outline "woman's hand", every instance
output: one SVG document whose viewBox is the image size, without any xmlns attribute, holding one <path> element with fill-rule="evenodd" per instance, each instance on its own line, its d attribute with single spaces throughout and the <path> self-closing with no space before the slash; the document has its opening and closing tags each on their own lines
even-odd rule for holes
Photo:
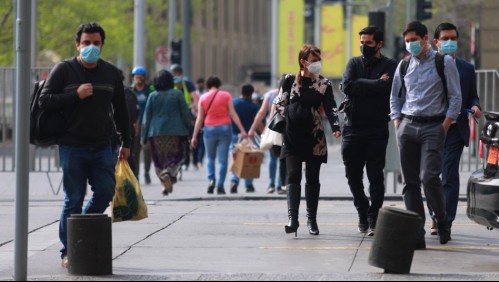
<svg viewBox="0 0 499 282">
<path fill-rule="evenodd" d="M 245 131 L 243 133 L 242 131 L 240 135 L 241 137 L 242 138 L 248 138 L 249 136 Z"/>
<path fill-rule="evenodd" d="M 197 148 L 198 144 L 197 137 L 193 137 L 191 141 L 191 147 L 195 149 Z"/>
</svg>

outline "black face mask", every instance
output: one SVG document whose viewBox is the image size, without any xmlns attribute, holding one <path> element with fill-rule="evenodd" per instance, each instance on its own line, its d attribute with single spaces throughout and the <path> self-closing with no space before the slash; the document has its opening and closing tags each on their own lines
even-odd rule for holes
<svg viewBox="0 0 499 282">
<path fill-rule="evenodd" d="M 360 50 L 363 55 L 364 58 L 368 60 L 372 59 L 377 52 L 379 50 L 375 47 L 371 47 L 364 44 L 360 46 Z"/>
</svg>

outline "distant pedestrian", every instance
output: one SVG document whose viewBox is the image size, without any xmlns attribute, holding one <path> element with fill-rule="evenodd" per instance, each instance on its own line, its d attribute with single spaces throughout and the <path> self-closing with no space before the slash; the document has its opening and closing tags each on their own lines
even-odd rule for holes
<svg viewBox="0 0 499 282">
<path fill-rule="evenodd" d="M 443 189 L 446 205 L 447 218 L 450 229 L 456 216 L 460 189 L 460 175 L 459 170 L 461 157 L 463 152 L 464 146 L 469 146 L 470 134 L 469 117 L 468 110 L 474 118 L 481 118 L 481 112 L 480 101 L 478 96 L 475 69 L 473 65 L 465 61 L 457 56 L 459 33 L 456 26 L 450 23 L 442 23 L 436 29 L 434 36 L 434 43 L 440 53 L 452 56 L 454 58 L 459 73 L 462 99 L 462 109 L 455 123 L 450 126 L 445 142 L 444 154 L 442 172 Z M 438 234 L 438 226 L 433 209 L 429 207 L 431 216 L 433 220 L 431 231 L 433 236 Z"/>
<path fill-rule="evenodd" d="M 286 194 L 286 189 L 285 185 L 286 177 L 286 160 L 280 158 L 281 150 L 282 146 L 275 145 L 269 152 L 269 174 L 270 182 L 266 192 L 271 194 L 277 191 L 278 194 Z M 249 137 L 254 138 L 256 131 L 263 133 L 264 127 L 264 121 L 266 117 L 271 118 L 275 111 L 275 104 L 273 103 L 279 92 L 279 88 L 268 90 L 264 97 L 263 103 L 257 115 L 249 132 Z M 277 176 L 278 163 L 279 165 L 279 175 Z M 276 184 L 276 175 L 277 177 L 277 187 Z M 278 84 L 280 86 L 280 80 Z"/>
<path fill-rule="evenodd" d="M 254 91 L 254 87 L 250 84 L 245 84 L 247 85 L 242 86 L 241 93 L 241 97 L 234 99 L 234 107 L 237 114 L 240 118 L 241 123 L 246 131 L 249 131 L 257 113 L 260 108 L 251 101 L 251 97 Z M 233 152 L 236 145 L 239 141 L 240 130 L 237 125 L 233 122 L 233 129 L 231 147 L 231 151 Z M 237 193 L 240 179 L 234 174 L 232 174 L 231 183 L 231 188 L 230 192 L 233 194 Z M 245 179 L 245 187 L 247 193 L 251 193 L 255 192 L 255 188 L 253 184 L 253 179 Z"/>
<path fill-rule="evenodd" d="M 390 120 L 389 116 L 390 95 L 394 73 L 397 66 L 397 62 L 382 55 L 380 50 L 384 45 L 384 33 L 379 27 L 370 26 L 363 29 L 359 32 L 362 56 L 352 58 L 348 63 L 342 79 L 342 89 L 347 97 L 342 110 L 345 114 L 345 121 L 343 131 L 342 154 L 349 186 L 353 196 L 353 200 L 359 216 L 358 229 L 360 233 L 367 233 L 369 237 L 374 235 L 378 213 L 384 202 L 385 186 L 384 172 L 389 133 L 388 124 Z M 371 202 L 367 197 L 364 191 L 363 176 L 365 167 L 370 184 L 369 190 Z"/>
<path fill-rule="evenodd" d="M 61 250 L 62 266 L 68 268 L 67 251 L 67 218 L 73 214 L 79 214 L 102 213 L 107 209 L 115 194 L 115 173 L 116 157 L 113 153 L 111 146 L 112 138 L 114 131 L 113 121 L 120 135 L 121 143 L 119 158 L 126 160 L 130 155 L 131 136 L 121 73 L 115 66 L 100 58 L 105 40 L 105 33 L 103 28 L 96 23 L 85 23 L 78 27 L 75 38 L 76 48 L 80 54 L 68 63 L 59 63 L 52 70 L 48 77 L 40 97 L 40 107 L 45 110 L 64 110 L 67 115 L 67 127 L 58 141 L 61 167 L 63 171 L 63 187 L 65 194 L 64 206 L 59 224 L 59 236 L 63 246 Z M 83 209 L 84 198 L 87 192 L 87 182 L 91 187 L 93 195 Z M 110 108 L 114 109 L 113 115 Z"/>
<path fill-rule="evenodd" d="M 241 133 L 241 137 L 246 138 L 247 134 L 234 108 L 231 94 L 220 89 L 222 82 L 217 76 L 209 77 L 206 83 L 209 90 L 199 101 L 199 113 L 197 118 L 191 143 L 194 148 L 198 146 L 197 138 L 202 126 L 204 125 L 204 141 L 207 154 L 207 169 L 209 184 L 207 193 L 212 195 L 217 187 L 217 194 L 226 194 L 224 184 L 228 169 L 229 149 L 232 138 L 232 120 L 236 124 Z M 219 165 L 218 182 L 215 176 L 215 160 L 218 156 Z"/>
<path fill-rule="evenodd" d="M 450 239 L 450 227 L 447 219 L 445 201 L 440 176 L 442 169 L 442 161 L 446 136 L 452 123 L 457 119 L 461 110 L 461 91 L 459 81 L 459 74 L 453 58 L 449 56 L 440 57 L 444 64 L 443 77 L 439 75 L 438 54 L 430 48 L 427 27 L 420 22 L 415 21 L 408 24 L 403 34 L 406 44 L 406 49 L 412 54 L 406 70 L 402 67 L 403 61 L 399 64 L 394 77 L 391 95 L 391 117 L 394 122 L 397 133 L 403 178 L 405 183 L 403 193 L 406 208 L 419 214 L 421 220 L 416 249 L 426 249 L 426 243 L 424 238 L 425 212 L 421 190 L 422 183 L 427 201 L 432 208 L 438 223 L 440 240 L 440 244 L 446 244 Z M 404 76 L 399 75 L 401 70 L 405 72 Z"/>
<path fill-rule="evenodd" d="M 146 82 L 147 76 L 147 71 L 144 67 L 140 66 L 135 66 L 131 72 L 132 76 L 133 82 L 131 87 L 137 98 L 139 104 L 140 112 L 139 124 L 141 126 L 144 115 L 146 104 L 150 93 L 154 87 Z M 140 139 L 141 133 L 139 129 L 139 133 L 135 136 L 134 141 L 136 145 L 134 148 L 134 155 L 136 159 L 136 163 L 137 171 L 140 172 L 140 162 L 141 150 L 144 162 L 144 180 L 146 184 L 151 184 L 150 171 L 152 159 L 149 144 L 141 144 Z"/>
<path fill-rule="evenodd" d="M 173 191 L 173 186 L 177 181 L 177 176 L 185 157 L 185 145 L 187 144 L 189 134 L 188 130 L 191 120 L 190 112 L 181 92 L 174 89 L 173 77 L 171 73 L 163 69 L 155 75 L 154 82 L 155 91 L 151 93 L 148 99 L 143 120 L 142 143 L 149 143 L 156 172 L 163 186 L 162 194 L 167 195 Z"/>
<path fill-rule="evenodd" d="M 197 157 L 197 161 L 196 165 L 199 170 L 203 167 L 203 163 L 205 154 L 205 148 L 203 138 L 204 135 L 202 130 L 201 129 L 198 135 L 198 144 L 197 148 L 193 149 L 193 153 Z M 206 92 L 205 79 L 201 77 L 196 81 L 197 95 L 200 99 Z M 195 115 L 197 119 L 198 114 L 198 110 Z"/>
<path fill-rule="evenodd" d="M 285 233 L 296 233 L 299 226 L 298 218 L 301 195 L 302 163 L 306 162 L 306 178 L 305 193 L 307 205 L 308 229 L 310 234 L 318 236 L 319 232 L 316 218 L 320 193 L 320 168 L 322 164 L 327 162 L 327 146 L 325 133 L 319 108 L 323 105 L 335 138 L 339 138 L 341 135 L 338 118 L 338 112 L 334 98 L 332 84 L 329 80 L 320 75 L 322 67 L 321 60 L 321 52 L 318 47 L 306 44 L 301 48 L 298 61 L 300 69 L 297 75 L 286 75 L 279 90 L 279 94 L 275 102 L 279 113 L 286 118 L 286 129 L 284 133 L 284 145 L 281 157 L 286 158 L 288 183 L 287 188 L 288 210 L 289 223 L 285 227 Z"/>
<path fill-rule="evenodd" d="M 179 64 L 175 64 L 170 67 L 170 70 L 174 77 L 175 88 L 183 93 L 185 101 L 188 107 L 191 112 L 191 117 L 192 121 L 189 127 L 189 136 L 192 136 L 195 121 L 198 110 L 198 104 L 199 98 L 197 94 L 196 87 L 188 77 L 184 76 L 183 68 Z M 191 155 L 193 150 L 191 150 L 191 145 L 187 144 L 186 147 L 186 152 L 184 166 L 185 164 L 185 170 L 188 170 L 191 163 Z M 197 155 L 193 155 L 192 163 L 197 169 Z"/>
</svg>

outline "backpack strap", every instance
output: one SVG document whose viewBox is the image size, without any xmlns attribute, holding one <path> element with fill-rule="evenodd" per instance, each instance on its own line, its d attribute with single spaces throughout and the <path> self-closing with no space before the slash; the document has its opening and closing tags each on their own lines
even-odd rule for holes
<svg viewBox="0 0 499 282">
<path fill-rule="evenodd" d="M 448 91 L 447 82 L 446 77 L 444 72 L 445 66 L 445 55 L 437 52 L 435 58 L 435 63 L 437 71 L 438 74 L 441 79 L 443 86 L 446 99 L 447 99 Z M 412 56 L 408 56 L 401 61 L 401 65 L 399 70 L 402 86 L 399 92 L 399 97 L 400 99 L 402 95 L 402 91 L 405 90 L 405 82 L 404 78 L 407 73 Z"/>
<path fill-rule="evenodd" d="M 443 84 L 444 91 L 446 98 L 448 94 L 447 82 L 446 77 L 444 72 L 445 64 L 445 55 L 437 52 L 435 58 L 435 63 L 438 75 L 439 75 Z"/>
<path fill-rule="evenodd" d="M 410 63 L 412 56 L 408 56 L 403 59 L 402 58 L 401 64 L 399 70 L 400 77 L 402 85 L 401 89 L 400 87 L 399 96 L 397 97 L 401 98 L 402 96 L 402 91 L 406 90 L 405 83 L 405 79 L 404 79 L 407 73 Z"/>
</svg>

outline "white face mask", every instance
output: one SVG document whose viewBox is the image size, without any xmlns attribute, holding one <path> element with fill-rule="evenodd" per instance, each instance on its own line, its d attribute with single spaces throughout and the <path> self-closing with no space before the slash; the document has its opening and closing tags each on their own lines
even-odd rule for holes
<svg viewBox="0 0 499 282">
<path fill-rule="evenodd" d="M 320 61 L 312 63 L 307 67 L 307 68 L 309 72 L 311 72 L 313 74 L 318 75 L 320 74 L 322 69 L 322 65 Z"/>
</svg>

